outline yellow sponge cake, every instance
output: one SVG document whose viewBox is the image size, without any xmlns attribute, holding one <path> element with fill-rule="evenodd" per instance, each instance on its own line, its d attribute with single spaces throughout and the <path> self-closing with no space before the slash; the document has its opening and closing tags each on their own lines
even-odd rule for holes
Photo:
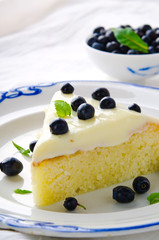
<svg viewBox="0 0 159 240">
<path fill-rule="evenodd" d="M 91 98 L 86 98 L 82 96 L 76 96 L 73 91 L 73 87 L 67 83 L 61 90 L 55 93 L 47 110 L 41 132 L 33 153 L 32 168 L 32 181 L 34 201 L 37 206 L 42 206 L 51 204 L 64 199 L 67 197 L 74 196 L 101 188 L 133 178 L 139 175 L 153 172 L 159 170 L 159 120 L 142 114 L 139 107 L 136 103 L 128 109 L 117 104 L 109 95 L 109 91 L 103 88 L 99 89 L 93 93 Z"/>
</svg>

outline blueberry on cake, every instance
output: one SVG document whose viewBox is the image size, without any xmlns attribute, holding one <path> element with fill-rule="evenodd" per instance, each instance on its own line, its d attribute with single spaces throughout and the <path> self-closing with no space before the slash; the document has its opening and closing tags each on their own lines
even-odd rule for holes
<svg viewBox="0 0 159 240">
<path fill-rule="evenodd" d="M 151 173 L 159 170 L 159 121 L 155 118 L 142 114 L 140 106 L 135 103 L 127 108 L 116 103 L 106 88 L 95 89 L 89 99 L 84 96 L 76 96 L 74 87 L 68 83 L 55 93 L 45 114 L 43 126 L 33 152 L 32 167 L 32 183 L 34 200 L 37 206 L 42 206 L 51 204 L 63 200 L 67 197 L 74 196 L 122 182 L 140 175 Z"/>
</svg>

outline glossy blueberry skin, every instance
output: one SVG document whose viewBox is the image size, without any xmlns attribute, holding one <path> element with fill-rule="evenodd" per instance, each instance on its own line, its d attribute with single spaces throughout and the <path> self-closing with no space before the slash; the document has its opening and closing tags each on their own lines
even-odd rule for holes
<svg viewBox="0 0 159 240">
<path fill-rule="evenodd" d="M 154 47 L 158 45 L 159 45 L 159 37 L 157 37 L 152 43 L 152 44 Z"/>
<path fill-rule="evenodd" d="M 61 135 L 67 133 L 69 129 L 68 130 L 68 125 L 66 121 L 65 120 L 61 118 L 58 118 L 54 120 L 49 124 L 51 125 L 49 125 L 51 133 L 55 135 Z"/>
<path fill-rule="evenodd" d="M 29 148 L 32 153 L 34 150 L 34 148 L 37 142 L 37 140 L 32 141 L 29 145 Z"/>
<path fill-rule="evenodd" d="M 90 46 L 92 46 L 93 43 L 97 41 L 96 40 L 94 37 L 92 37 L 87 40 L 87 44 Z"/>
<path fill-rule="evenodd" d="M 97 40 L 99 36 L 102 36 L 100 34 L 94 33 L 96 34 L 92 34 L 87 40 L 87 44 L 90 46 L 93 46 L 91 45 L 95 42 L 98 42 L 98 40 Z"/>
<path fill-rule="evenodd" d="M 105 28 L 101 26 L 98 27 L 93 30 L 93 33 L 96 33 L 101 34 L 105 32 Z"/>
<path fill-rule="evenodd" d="M 151 41 L 156 39 L 157 37 L 157 32 L 156 34 L 155 30 L 150 29 L 146 31 L 146 35 L 150 40 L 151 38 Z"/>
<path fill-rule="evenodd" d="M 136 28 L 138 29 L 135 29 L 135 31 L 141 38 L 144 34 L 144 33 L 140 28 Z"/>
<path fill-rule="evenodd" d="M 132 55 L 136 54 L 139 54 L 139 52 L 135 50 L 131 50 L 131 49 L 127 51 L 127 54 L 134 54 Z"/>
<path fill-rule="evenodd" d="M 124 28 L 122 29 L 127 28 L 131 28 L 132 30 L 132 26 L 130 25 L 120 25 L 119 28 Z"/>
<path fill-rule="evenodd" d="M 159 53 L 159 46 L 158 44 L 155 48 L 155 52 L 158 53 Z"/>
<path fill-rule="evenodd" d="M 2 172 L 6 174 L 8 176 L 15 176 L 19 174 L 23 169 L 23 164 L 17 159 L 13 157 L 9 157 L 5 159 L 0 163 L 0 168 Z"/>
<path fill-rule="evenodd" d="M 62 93 L 66 94 L 70 94 L 73 93 L 74 89 L 74 87 L 69 83 L 67 83 L 63 85 L 61 89 Z"/>
<path fill-rule="evenodd" d="M 123 53 L 119 50 L 113 50 L 112 53 L 120 54 Z"/>
<path fill-rule="evenodd" d="M 74 98 L 73 98 L 71 102 L 71 106 L 74 111 L 77 111 L 78 107 L 83 103 L 86 103 L 86 101 L 83 97 L 79 96 Z"/>
<path fill-rule="evenodd" d="M 140 27 L 139 28 L 142 32 L 146 33 L 146 31 L 152 29 L 152 28 L 149 24 L 145 24 Z"/>
<path fill-rule="evenodd" d="M 116 103 L 113 98 L 109 97 L 105 97 L 101 99 L 100 104 L 100 108 L 105 109 L 112 109 L 116 107 Z"/>
<path fill-rule="evenodd" d="M 103 97 L 110 96 L 110 94 L 108 90 L 109 89 L 103 88 L 99 88 L 92 93 L 92 98 L 96 100 L 99 100 L 100 101 Z"/>
<path fill-rule="evenodd" d="M 130 188 L 126 186 L 118 186 L 114 188 L 113 191 L 113 199 L 120 203 L 128 203 L 133 201 L 135 197 L 135 192 Z"/>
<path fill-rule="evenodd" d="M 94 117 L 95 110 L 93 106 L 89 104 L 85 103 L 84 103 L 80 105 L 77 110 L 77 115 L 79 119 L 84 120 L 90 119 Z"/>
<path fill-rule="evenodd" d="M 146 43 L 149 45 L 150 45 L 151 41 L 151 40 L 148 36 L 144 35 L 143 35 L 141 39 Z"/>
<path fill-rule="evenodd" d="M 116 39 L 113 32 L 109 29 L 108 31 L 107 29 L 105 36 L 106 34 L 106 36 L 109 40 L 109 42 L 116 41 Z"/>
<path fill-rule="evenodd" d="M 97 40 L 99 43 L 106 44 L 109 40 L 109 38 L 105 35 L 102 35 L 98 36 Z"/>
<path fill-rule="evenodd" d="M 106 45 L 106 51 L 111 52 L 115 50 L 119 50 L 119 44 L 115 41 L 111 41 L 113 42 L 108 42 Z"/>
<path fill-rule="evenodd" d="M 72 211 L 76 209 L 74 208 L 76 208 L 78 204 L 77 200 L 73 197 L 69 197 L 67 198 L 66 198 L 63 205 L 67 210 Z"/>
<path fill-rule="evenodd" d="M 154 46 L 149 46 L 148 50 L 150 54 L 151 53 L 155 53 L 155 49 Z"/>
<path fill-rule="evenodd" d="M 120 44 L 120 49 L 121 53 L 126 54 L 128 51 L 129 49 L 130 48 L 122 44 Z"/>
<path fill-rule="evenodd" d="M 105 47 L 103 43 L 94 42 L 92 45 L 92 48 L 94 48 L 98 50 L 103 50 L 104 52 L 105 48 Z"/>
<path fill-rule="evenodd" d="M 135 103 L 128 107 L 129 110 L 131 110 L 141 113 L 141 110 L 140 106 Z"/>
<path fill-rule="evenodd" d="M 141 176 L 139 176 L 135 178 L 132 185 L 133 185 L 133 189 L 136 190 L 134 191 L 140 194 L 145 193 L 150 189 L 150 184 L 149 180 L 145 177 Z"/>
</svg>

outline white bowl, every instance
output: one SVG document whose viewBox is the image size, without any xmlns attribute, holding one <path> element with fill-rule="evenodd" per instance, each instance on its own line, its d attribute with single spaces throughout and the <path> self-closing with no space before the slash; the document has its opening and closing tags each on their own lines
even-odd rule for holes
<svg viewBox="0 0 159 240">
<path fill-rule="evenodd" d="M 137 81 L 146 79 L 154 76 L 158 74 L 159 74 L 159 53 L 149 54 L 143 54 L 131 55 L 112 53 L 107 52 L 95 49 L 91 47 L 86 43 L 86 47 L 88 54 L 94 63 L 103 71 L 110 76 L 123 81 Z"/>
</svg>

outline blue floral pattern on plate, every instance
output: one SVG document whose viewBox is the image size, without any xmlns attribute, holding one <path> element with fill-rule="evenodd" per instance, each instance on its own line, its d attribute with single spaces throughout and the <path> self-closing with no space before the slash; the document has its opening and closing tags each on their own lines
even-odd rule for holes
<svg viewBox="0 0 159 240">
<path fill-rule="evenodd" d="M 24 219 L 15 217 L 10 215 L 0 214 L 0 223 L 8 226 L 11 228 L 17 229 L 18 231 L 18 228 L 24 229 L 28 228 L 31 229 L 46 230 L 55 232 L 74 233 L 89 233 L 102 232 L 106 232 L 121 231 L 137 229 L 151 227 L 159 225 L 159 222 L 157 222 L 145 224 L 135 226 L 131 226 L 120 228 L 122 227 L 116 228 L 118 227 L 114 228 L 89 228 L 66 225 L 57 225 L 52 222 L 43 222 L 31 220 Z"/>
<path fill-rule="evenodd" d="M 143 77 L 155 76 L 155 75 L 159 74 L 159 65 L 154 65 L 156 66 L 150 66 L 142 68 L 137 69 L 133 69 L 129 67 L 126 68 L 133 74 L 136 75 Z"/>
<path fill-rule="evenodd" d="M 57 83 L 49 83 L 47 84 L 41 84 L 30 86 L 25 86 L 16 88 L 9 91 L 0 92 L 0 103 L 7 99 L 11 99 L 16 98 L 22 96 L 31 96 L 40 94 L 42 91 L 42 89 L 40 88 L 46 87 L 50 87 L 56 84 Z"/>
</svg>

